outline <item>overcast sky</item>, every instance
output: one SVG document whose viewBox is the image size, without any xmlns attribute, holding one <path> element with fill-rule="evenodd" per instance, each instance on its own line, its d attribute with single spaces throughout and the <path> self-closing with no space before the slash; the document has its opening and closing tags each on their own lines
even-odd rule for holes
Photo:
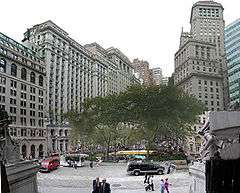
<svg viewBox="0 0 240 193">
<path fill-rule="evenodd" d="M 197 1 L 189 0 L 1 0 L 0 25 L 0 31 L 18 41 L 22 40 L 25 30 L 36 24 L 41 23 L 47 20 L 51 20 L 68 32 L 71 37 L 83 45 L 89 43 L 96 42 L 105 48 L 113 46 L 121 50 L 127 56 L 131 59 L 137 58 L 149 61 L 151 67 L 161 67 L 165 76 L 170 76 L 174 69 L 174 54 L 177 50 L 179 45 L 179 38 L 182 25 L 186 31 L 190 29 L 189 19 L 190 21 L 191 6 Z M 240 17 L 239 11 L 240 5 L 240 0 L 219 0 L 218 2 L 222 3 L 225 9 L 224 13 L 226 24 L 228 24 Z"/>
</svg>

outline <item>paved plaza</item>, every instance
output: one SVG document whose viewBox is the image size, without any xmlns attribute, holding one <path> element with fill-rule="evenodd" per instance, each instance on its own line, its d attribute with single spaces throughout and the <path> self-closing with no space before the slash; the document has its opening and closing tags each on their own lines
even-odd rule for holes
<svg viewBox="0 0 240 193">
<path fill-rule="evenodd" d="M 92 193 L 92 180 L 97 176 L 106 177 L 108 182 L 111 184 L 112 193 L 143 193 L 145 192 L 143 184 L 144 176 L 131 176 L 127 175 L 126 170 L 127 164 L 119 163 L 121 164 L 104 164 L 98 167 L 95 167 L 92 169 L 87 166 L 78 169 L 62 167 L 50 173 L 38 173 L 38 179 L 39 193 Z M 189 183 L 189 176 L 187 172 L 182 171 L 178 171 L 171 174 L 165 175 L 154 175 L 155 192 L 159 192 L 159 179 L 169 177 L 169 182 L 173 185 L 169 188 L 171 193 L 188 193 Z"/>
</svg>

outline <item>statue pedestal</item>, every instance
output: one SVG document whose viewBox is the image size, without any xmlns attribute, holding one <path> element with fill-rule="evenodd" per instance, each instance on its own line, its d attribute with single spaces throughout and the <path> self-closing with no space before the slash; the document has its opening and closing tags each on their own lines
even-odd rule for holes
<svg viewBox="0 0 240 193">
<path fill-rule="evenodd" d="M 12 164 L 10 164 L 6 165 L 6 169 L 8 177 L 9 184 L 11 193 L 38 193 L 37 182 L 37 174 L 39 167 L 36 163 L 33 163 L 33 161 L 23 161 Z"/>
<path fill-rule="evenodd" d="M 190 177 L 191 175 L 190 189 L 189 193 L 204 193 L 206 192 L 205 187 L 206 180 L 205 179 L 205 165 L 204 163 L 196 162 L 195 161 L 194 165 L 190 166 L 189 169 Z"/>
</svg>

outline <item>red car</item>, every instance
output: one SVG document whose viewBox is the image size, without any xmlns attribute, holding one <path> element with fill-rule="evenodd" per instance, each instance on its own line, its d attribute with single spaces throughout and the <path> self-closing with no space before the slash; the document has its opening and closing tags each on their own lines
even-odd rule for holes
<svg viewBox="0 0 240 193">
<path fill-rule="evenodd" d="M 45 159 L 41 162 L 40 171 L 41 172 L 49 172 L 56 169 L 60 166 L 60 163 L 58 159 L 54 159 L 48 158 L 50 159 Z"/>
</svg>

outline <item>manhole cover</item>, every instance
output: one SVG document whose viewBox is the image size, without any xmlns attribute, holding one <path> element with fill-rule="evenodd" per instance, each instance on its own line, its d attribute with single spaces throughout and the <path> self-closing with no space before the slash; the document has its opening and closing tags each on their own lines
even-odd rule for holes
<svg viewBox="0 0 240 193">
<path fill-rule="evenodd" d="M 116 187 L 120 187 L 122 185 L 120 184 L 114 184 L 111 186 Z"/>
</svg>

